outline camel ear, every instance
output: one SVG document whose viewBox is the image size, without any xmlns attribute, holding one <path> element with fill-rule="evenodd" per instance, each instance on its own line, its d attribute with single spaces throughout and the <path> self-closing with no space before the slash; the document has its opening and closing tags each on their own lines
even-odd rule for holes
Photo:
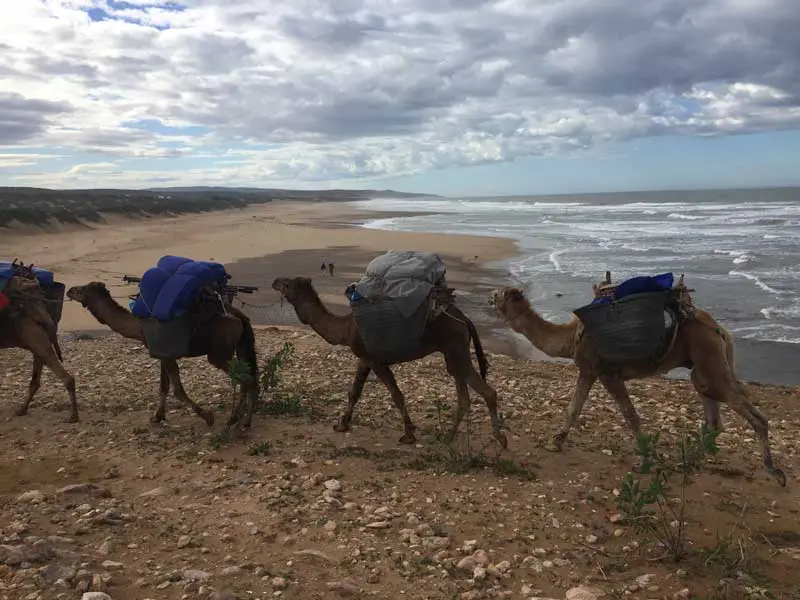
<svg viewBox="0 0 800 600">
<path fill-rule="evenodd" d="M 299 280 L 302 284 L 309 286 L 312 284 L 312 279 L 309 277 L 300 277 Z"/>
<path fill-rule="evenodd" d="M 523 294 L 520 290 L 516 288 L 512 288 L 506 292 L 506 298 L 513 300 L 523 300 L 524 298 Z"/>
</svg>

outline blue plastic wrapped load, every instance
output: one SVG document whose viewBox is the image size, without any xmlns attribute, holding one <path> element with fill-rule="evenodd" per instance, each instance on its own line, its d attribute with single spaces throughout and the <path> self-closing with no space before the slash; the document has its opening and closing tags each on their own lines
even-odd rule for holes
<svg viewBox="0 0 800 600">
<path fill-rule="evenodd" d="M 33 271 L 39 283 L 45 286 L 51 286 L 54 282 L 54 275 L 51 271 L 34 266 Z M 13 262 L 0 261 L 0 280 L 9 280 L 14 274 Z"/>
<path fill-rule="evenodd" d="M 131 310 L 134 315 L 141 318 L 154 318 L 160 321 L 168 321 L 187 312 L 194 303 L 205 284 L 224 286 L 230 277 L 222 264 L 208 261 L 196 261 L 183 257 L 168 255 L 160 258 L 156 266 L 149 269 L 145 272 L 139 285 L 141 295 L 132 303 Z"/>
<path fill-rule="evenodd" d="M 635 294 L 668 290 L 673 287 L 674 278 L 672 273 L 668 272 L 654 276 L 639 276 L 631 278 L 617 285 L 615 289 L 614 296 L 614 300 L 620 300 L 625 297 Z M 595 298 L 591 304 L 599 304 L 611 302 L 610 298 Z"/>
</svg>

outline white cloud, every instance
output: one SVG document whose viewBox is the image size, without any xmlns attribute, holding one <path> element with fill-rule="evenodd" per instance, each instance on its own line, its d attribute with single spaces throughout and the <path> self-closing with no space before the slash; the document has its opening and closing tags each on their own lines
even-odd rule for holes
<svg viewBox="0 0 800 600">
<path fill-rule="evenodd" d="M 184 0 L 182 10 L 173 10 L 177 3 L 148 0 L 107 4 L 107 0 L 28 0 L 11 4 L 0 22 L 0 74 L 6 91 L 0 93 L 0 151 L 18 157 L 1 161 L 5 172 L 46 157 L 18 158 L 20 145 L 76 156 L 74 162 L 118 165 L 104 171 L 50 171 L 53 165 L 42 161 L 36 175 L 17 174 L 21 183 L 147 185 L 157 181 L 259 185 L 384 177 L 465 164 L 510 160 L 520 156 L 565 153 L 603 141 L 665 134 L 712 135 L 796 128 L 800 121 L 800 14 L 793 0 L 507 0 L 302 0 L 295 3 L 259 0 Z M 203 156 L 208 168 L 185 167 L 181 160 Z M 165 127 L 135 127 L 142 120 L 161 122 Z M 105 11 L 105 20 L 92 20 L 88 11 Z"/>
</svg>

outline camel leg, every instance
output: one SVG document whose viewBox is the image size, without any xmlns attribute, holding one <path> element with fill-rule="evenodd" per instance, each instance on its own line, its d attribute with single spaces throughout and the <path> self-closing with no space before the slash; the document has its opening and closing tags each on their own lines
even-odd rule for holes
<svg viewBox="0 0 800 600">
<path fill-rule="evenodd" d="M 495 389 L 486 382 L 470 364 L 470 369 L 466 377 L 466 384 L 474 390 L 483 398 L 489 412 L 492 424 L 493 434 L 504 450 L 508 445 L 507 437 L 502 430 L 502 424 L 498 414 L 498 395 Z M 467 398 L 467 408 L 470 402 Z"/>
<path fill-rule="evenodd" d="M 167 370 L 163 360 L 160 363 L 159 403 L 151 418 L 151 422 L 156 424 L 166 420 L 166 403 L 170 387 L 170 382 Z"/>
<path fill-rule="evenodd" d="M 75 423 L 79 421 L 78 407 L 77 404 L 75 379 L 62 365 L 51 346 L 47 355 L 42 357 L 44 363 L 56 376 L 64 385 L 68 393 L 70 401 L 70 413 L 64 422 L 71 423 Z"/>
<path fill-rule="evenodd" d="M 562 451 L 564 440 L 566 440 L 570 430 L 574 425 L 582 410 L 591 388 L 598 376 L 597 373 L 580 370 L 573 396 L 567 410 L 567 417 L 565 423 L 559 432 L 554 436 L 553 441 L 554 447 L 556 451 Z"/>
<path fill-rule="evenodd" d="M 741 386 L 734 384 L 717 388 L 711 387 L 708 395 L 712 398 L 718 397 L 725 400 L 731 408 L 748 422 L 754 430 L 762 448 L 763 462 L 769 474 L 773 476 L 783 488 L 786 484 L 786 476 L 780 468 L 775 467 L 772 457 L 768 434 L 768 421 L 761 411 L 750 402 Z"/>
<path fill-rule="evenodd" d="M 468 387 L 465 381 L 456 375 L 455 380 L 457 395 L 457 408 L 450 431 L 445 435 L 445 442 L 449 444 L 452 442 L 464 417 L 469 413 L 471 404 Z"/>
<path fill-rule="evenodd" d="M 371 370 L 372 370 L 369 364 L 363 360 L 359 360 L 354 378 L 348 396 L 348 403 L 345 412 L 341 415 L 338 423 L 334 425 L 334 430 L 338 432 L 345 432 L 350 430 L 351 422 L 354 410 L 362 394 L 364 386 Z"/>
<path fill-rule="evenodd" d="M 639 417 L 633 405 L 623 379 L 617 375 L 605 374 L 599 376 L 601 383 L 612 397 L 623 416 L 629 428 L 636 437 L 640 431 L 641 425 Z"/>
<path fill-rule="evenodd" d="M 173 360 L 166 360 L 164 363 L 168 373 L 169 379 L 177 399 L 191 407 L 193 411 L 205 421 L 209 427 L 213 425 L 214 421 L 214 416 L 212 412 L 203 409 L 189 398 L 182 385 L 177 361 Z"/>
<path fill-rule="evenodd" d="M 377 365 L 372 367 L 376 375 L 387 388 L 390 393 L 393 402 L 396 408 L 400 411 L 404 426 L 404 434 L 398 442 L 408 444 L 412 444 L 416 442 L 415 432 L 416 428 L 409 415 L 405 403 L 405 399 L 403 394 L 397 385 L 395 378 L 390 368 L 384 365 Z"/>
<path fill-rule="evenodd" d="M 34 354 L 33 361 L 32 377 L 30 381 L 28 395 L 26 401 L 17 408 L 16 412 L 16 416 L 25 416 L 28 412 L 29 406 L 40 387 L 41 383 L 41 376 L 44 364 L 44 360 Z"/>
<path fill-rule="evenodd" d="M 693 369 L 691 373 L 691 379 L 692 383 L 702 400 L 704 413 L 704 430 L 711 431 L 721 432 L 723 429 L 720 412 L 719 403 L 713 398 L 709 396 L 707 386 L 697 370 Z"/>
</svg>

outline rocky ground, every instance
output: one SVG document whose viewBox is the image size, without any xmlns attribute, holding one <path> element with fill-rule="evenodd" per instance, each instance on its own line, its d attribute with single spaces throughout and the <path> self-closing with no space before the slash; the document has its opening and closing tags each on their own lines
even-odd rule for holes
<svg viewBox="0 0 800 600">
<path fill-rule="evenodd" d="M 309 330 L 259 330 L 259 354 L 264 360 L 289 340 L 297 350 L 247 439 L 230 439 L 220 433 L 231 404 L 228 378 L 199 359 L 183 360 L 183 379 L 189 395 L 218 412 L 213 430 L 172 399 L 167 426 L 148 423 L 157 398 L 158 367 L 140 346 L 117 337 L 64 342 L 67 366 L 78 379 L 81 423 L 65 425 L 66 393 L 49 373 L 28 417 L 13 417 L 14 406 L 26 393 L 31 360 L 22 350 L 0 354 L 0 463 L 0 599 L 81 598 L 85 600 L 327 598 L 481 599 L 486 598 L 800 598 L 800 526 L 798 520 L 800 390 L 749 386 L 748 391 L 769 417 L 775 457 L 790 479 L 782 489 L 763 471 L 757 442 L 737 416 L 722 408 L 727 430 L 718 440 L 721 451 L 686 488 L 684 501 L 688 557 L 674 564 L 651 535 L 639 533 L 623 520 L 615 500 L 635 459 L 632 442 L 610 398 L 597 388 L 562 454 L 548 451 L 549 438 L 560 424 L 575 375 L 574 368 L 491 356 L 490 382 L 498 389 L 510 439 L 509 450 L 500 454 L 489 434 L 487 411 L 476 399 L 468 428 L 450 451 L 436 437 L 449 422 L 455 394 L 439 356 L 395 368 L 419 431 L 417 446 L 398 446 L 402 426 L 384 388 L 372 379 L 367 385 L 352 433 L 338 434 L 331 427 L 345 400 L 355 362 L 347 349 L 331 348 Z M 660 430 L 668 450 L 685 427 L 696 428 L 701 417 L 700 403 L 686 382 L 651 379 L 629 384 L 647 431 Z M 681 487 L 675 486 L 670 508 L 681 507 Z"/>
</svg>

